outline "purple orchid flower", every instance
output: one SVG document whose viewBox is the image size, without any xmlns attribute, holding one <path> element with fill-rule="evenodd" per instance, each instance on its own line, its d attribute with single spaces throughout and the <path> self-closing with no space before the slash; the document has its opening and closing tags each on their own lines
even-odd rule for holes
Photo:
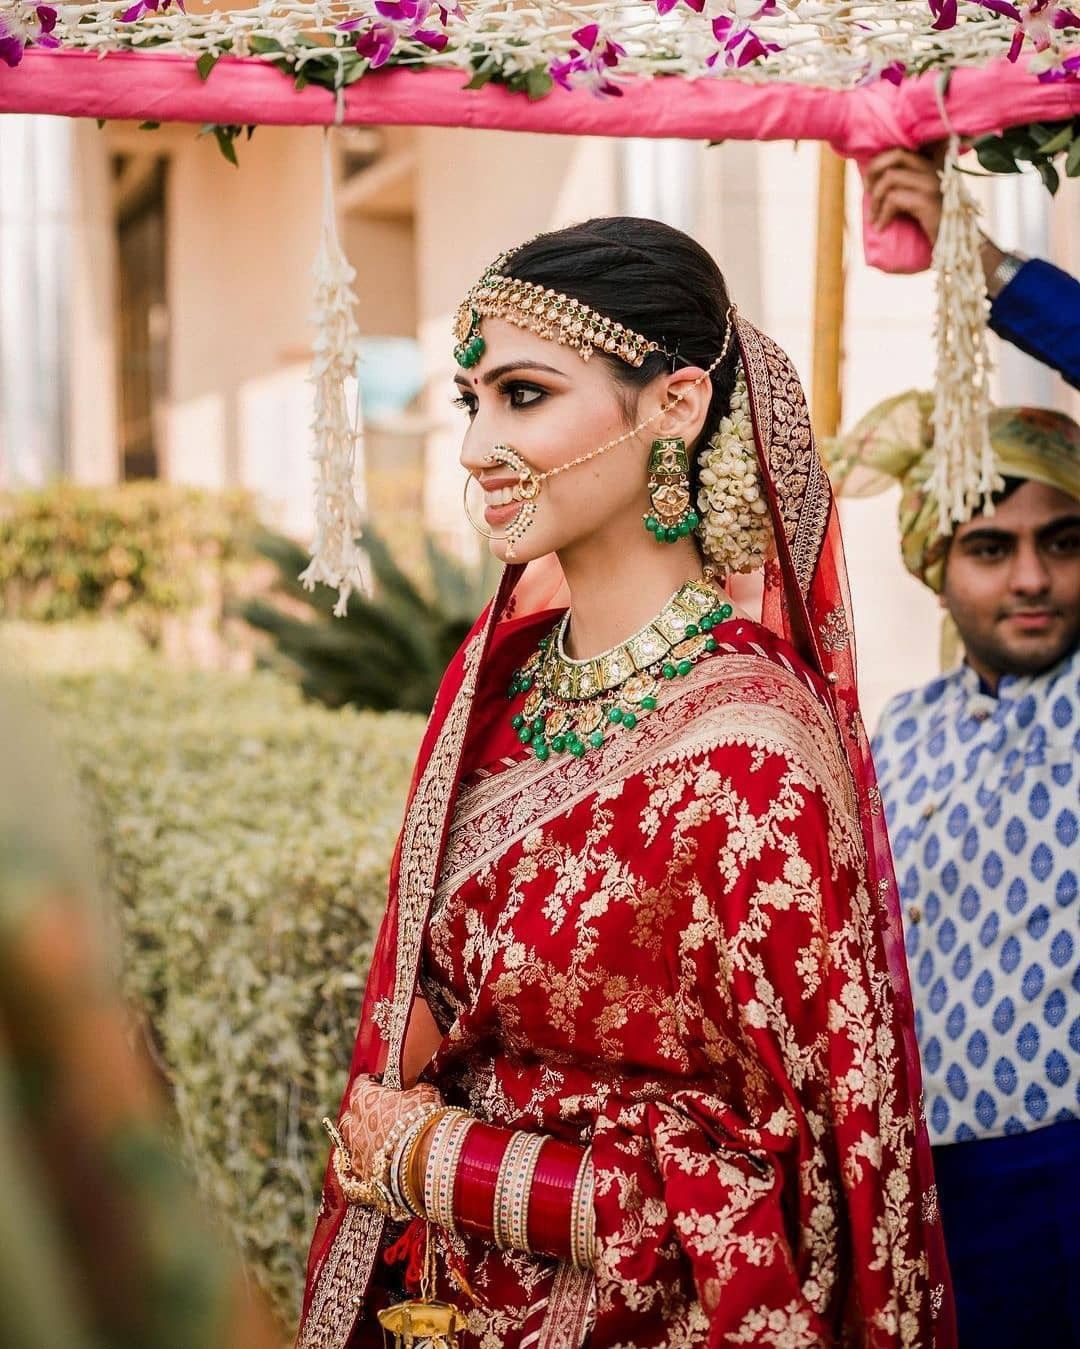
<svg viewBox="0 0 1080 1349">
<path fill-rule="evenodd" d="M 185 12 L 184 0 L 137 0 L 137 2 L 121 13 L 120 18 L 121 22 L 135 22 L 148 12 L 164 12 L 173 2 L 181 12 Z"/>
<path fill-rule="evenodd" d="M 58 18 L 57 8 L 52 5 L 21 4 L 0 17 L 0 61 L 11 68 L 20 64 L 25 47 L 57 48 L 60 43 L 54 32 Z"/>
<path fill-rule="evenodd" d="M 935 20 L 931 27 L 937 31 L 943 31 L 954 27 L 957 21 L 958 7 L 958 0 L 929 0 L 929 6 Z"/>
<path fill-rule="evenodd" d="M 456 3 L 451 7 L 428 0 L 375 0 L 374 7 L 380 18 L 370 23 L 368 16 L 356 16 L 337 25 L 338 31 L 359 32 L 354 44 L 357 53 L 368 59 L 371 69 L 376 69 L 387 63 L 401 37 L 414 40 L 434 51 L 443 51 L 448 44 L 449 38 L 445 32 L 424 25 L 435 8 L 441 23 L 445 25 L 451 13 L 459 17 L 462 11 Z"/>
<path fill-rule="evenodd" d="M 426 29 L 417 29 L 410 35 L 416 40 L 422 43 L 429 48 L 436 51 L 443 51 L 449 43 L 449 36 L 444 32 Z"/>
<path fill-rule="evenodd" d="M 1080 18 L 1056 0 L 1029 0 L 1018 7 L 1007 0 L 975 0 L 979 5 L 1000 16 L 1012 19 L 1016 25 L 1007 54 L 1008 61 L 1018 61 L 1026 40 L 1030 40 L 1036 51 L 1044 51 L 1051 46 L 1055 31 L 1073 27 L 1080 27 Z"/>
<path fill-rule="evenodd" d="M 1057 67 L 1040 73 L 1037 78 L 1042 83 L 1058 82 L 1063 80 L 1080 79 L 1080 50 L 1064 58 Z"/>
<path fill-rule="evenodd" d="M 431 0 L 376 0 L 375 9 L 380 15 L 394 23 L 418 26 L 423 23 L 431 7 Z"/>
<path fill-rule="evenodd" d="M 743 22 L 751 23 L 763 17 L 768 17 L 779 13 L 779 6 L 775 0 L 729 0 L 736 19 Z"/>
<path fill-rule="evenodd" d="M 22 38 L 14 33 L 7 19 L 0 17 L 0 61 L 10 67 L 14 67 L 20 64 L 24 50 L 24 42 Z"/>
<path fill-rule="evenodd" d="M 367 58 L 371 69 L 378 69 L 387 62 L 397 43 L 398 33 L 392 24 L 376 22 L 372 24 L 366 31 L 358 35 L 355 42 L 355 49 L 360 56 Z"/>
<path fill-rule="evenodd" d="M 724 14 L 712 20 L 713 35 L 722 49 L 711 55 L 705 64 L 714 68 L 723 56 L 725 66 L 731 68 L 741 68 L 762 57 L 781 49 L 779 44 L 764 42 L 748 25 L 737 29 L 734 19 Z"/>
<path fill-rule="evenodd" d="M 564 61 L 554 60 L 549 65 L 549 73 L 554 82 L 562 88 L 571 92 L 575 86 L 574 77 L 585 68 L 586 64 L 580 54 L 576 55 L 572 52 Z"/>
<path fill-rule="evenodd" d="M 726 14 L 713 19 L 711 25 L 714 38 L 720 44 L 725 44 L 734 26 L 734 19 Z"/>
<path fill-rule="evenodd" d="M 1023 6 L 1020 18 L 1020 24 L 1024 33 L 1031 41 L 1037 51 L 1043 51 L 1051 46 L 1055 32 L 1064 29 L 1080 26 L 1080 21 L 1074 13 L 1055 0 L 1036 0 Z"/>
<path fill-rule="evenodd" d="M 591 51 L 595 45 L 600 31 L 598 23 L 591 23 L 580 28 L 572 33 L 573 40 L 586 50 Z"/>
<path fill-rule="evenodd" d="M 1020 10 L 1008 0 L 975 0 L 976 3 L 992 12 L 1019 22 L 1021 18 Z"/>
<path fill-rule="evenodd" d="M 737 67 L 741 68 L 753 61 L 766 56 L 781 49 L 779 44 L 763 42 L 751 29 L 747 28 L 742 33 L 742 41 L 737 53 L 736 62 Z"/>
<path fill-rule="evenodd" d="M 678 4 L 680 0 L 652 0 L 658 13 L 663 16 L 671 12 Z M 688 8 L 698 13 L 703 13 L 705 0 L 683 0 Z"/>
<path fill-rule="evenodd" d="M 903 62 L 895 61 L 882 68 L 879 73 L 880 78 L 889 82 L 897 86 L 901 85 L 906 73 L 906 66 Z"/>
<path fill-rule="evenodd" d="M 580 47 L 572 47 L 564 60 L 550 62 L 549 72 L 554 82 L 567 91 L 586 86 L 597 96 L 622 97 L 623 89 L 607 77 L 606 72 L 617 66 L 626 51 L 621 45 L 602 36 L 599 23 L 590 23 L 574 31 L 572 35 Z"/>
</svg>

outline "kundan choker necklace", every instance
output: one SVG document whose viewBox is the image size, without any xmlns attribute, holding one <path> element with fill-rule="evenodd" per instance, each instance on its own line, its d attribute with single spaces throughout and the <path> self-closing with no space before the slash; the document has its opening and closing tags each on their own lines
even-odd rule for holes
<svg viewBox="0 0 1080 1349">
<path fill-rule="evenodd" d="M 511 720 L 519 739 L 541 761 L 565 752 L 579 757 L 604 743 L 605 733 L 621 726 L 632 729 L 642 715 L 656 708 L 662 681 L 685 676 L 702 657 L 718 649 L 711 629 L 730 618 L 733 610 L 706 581 L 691 580 L 679 588 L 656 618 L 627 640 L 590 659 L 574 660 L 565 653 L 564 641 L 570 618 L 569 611 L 512 679 L 508 694 L 511 702 L 524 698 Z"/>
</svg>

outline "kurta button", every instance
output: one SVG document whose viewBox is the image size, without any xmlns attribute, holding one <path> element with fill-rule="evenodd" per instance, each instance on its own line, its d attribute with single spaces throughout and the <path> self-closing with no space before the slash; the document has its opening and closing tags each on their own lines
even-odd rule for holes
<svg viewBox="0 0 1080 1349">
<path fill-rule="evenodd" d="M 918 923 L 921 919 L 922 916 L 921 909 L 918 905 L 912 904 L 907 911 L 909 921 L 913 923 Z"/>
<path fill-rule="evenodd" d="M 921 815 L 924 820 L 929 820 L 935 814 L 936 806 L 934 803 L 928 803 L 922 810 Z"/>
</svg>

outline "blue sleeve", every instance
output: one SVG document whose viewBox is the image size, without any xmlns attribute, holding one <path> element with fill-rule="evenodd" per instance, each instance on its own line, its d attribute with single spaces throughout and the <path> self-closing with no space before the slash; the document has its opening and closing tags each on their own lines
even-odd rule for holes
<svg viewBox="0 0 1080 1349">
<path fill-rule="evenodd" d="M 1029 355 L 1058 371 L 1068 383 L 1080 389 L 1080 282 L 1064 271 L 1043 260 L 1033 259 L 1024 264 L 1013 279 L 992 302 L 989 322 L 993 331 Z"/>
</svg>

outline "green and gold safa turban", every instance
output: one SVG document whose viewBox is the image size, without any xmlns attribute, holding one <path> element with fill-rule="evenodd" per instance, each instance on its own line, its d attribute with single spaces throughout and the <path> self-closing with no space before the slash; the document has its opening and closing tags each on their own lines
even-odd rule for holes
<svg viewBox="0 0 1080 1349">
<path fill-rule="evenodd" d="M 899 482 L 901 489 L 899 512 L 902 558 L 908 570 L 937 593 L 942 589 L 950 534 L 940 532 L 938 501 L 929 488 L 933 467 L 932 394 L 911 390 L 877 404 L 850 432 L 826 446 L 826 458 L 836 494 L 851 497 L 872 496 Z M 990 416 L 990 436 L 998 471 L 1003 477 L 1039 481 L 1080 499 L 1080 425 L 1063 413 L 1039 408 L 1011 407 L 994 409 Z"/>
</svg>

